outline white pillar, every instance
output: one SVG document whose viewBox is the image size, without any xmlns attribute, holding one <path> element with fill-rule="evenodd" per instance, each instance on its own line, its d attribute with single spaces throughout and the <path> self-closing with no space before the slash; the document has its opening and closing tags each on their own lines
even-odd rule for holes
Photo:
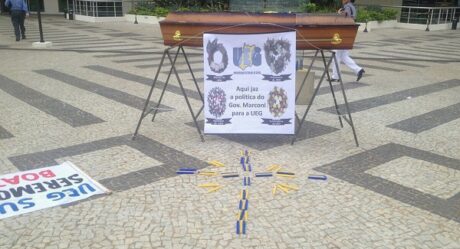
<svg viewBox="0 0 460 249">
<path fill-rule="evenodd" d="M 45 0 L 44 3 L 44 13 L 49 14 L 57 14 L 59 13 L 59 9 L 58 0 Z"/>
</svg>

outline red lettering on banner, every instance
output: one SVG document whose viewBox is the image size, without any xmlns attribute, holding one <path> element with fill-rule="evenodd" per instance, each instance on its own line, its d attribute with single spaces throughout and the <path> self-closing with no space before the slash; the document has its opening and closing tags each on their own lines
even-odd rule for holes
<svg viewBox="0 0 460 249">
<path fill-rule="evenodd" d="M 24 180 L 30 181 L 34 181 L 38 179 L 39 177 L 39 175 L 35 173 L 28 173 L 24 174 L 20 177 Z M 31 176 L 33 177 L 30 177 Z"/>
<path fill-rule="evenodd" d="M 17 175 L 15 176 L 14 177 L 10 179 L 6 178 L 2 178 L 3 181 L 10 184 L 15 184 L 13 185 L 19 184 L 19 176 Z"/>
<path fill-rule="evenodd" d="M 57 176 L 50 170 L 43 170 L 45 171 L 41 171 L 40 170 L 39 175 L 46 178 L 51 178 Z"/>
<path fill-rule="evenodd" d="M 16 185 L 20 183 L 20 179 L 27 181 L 34 181 L 39 180 L 40 176 L 44 178 L 51 178 L 56 177 L 55 173 L 51 170 L 47 169 L 49 170 L 44 170 L 37 173 L 26 173 L 18 175 L 8 178 L 1 178 L 0 181 L 4 181 L 2 182 L 5 183 L 12 185 Z M 8 185 L 3 184 L 0 184 L 0 187 L 4 187 Z"/>
</svg>

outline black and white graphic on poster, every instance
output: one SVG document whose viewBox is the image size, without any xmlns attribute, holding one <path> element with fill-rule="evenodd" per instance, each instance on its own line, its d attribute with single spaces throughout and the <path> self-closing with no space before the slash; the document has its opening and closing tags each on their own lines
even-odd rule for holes
<svg viewBox="0 0 460 249">
<path fill-rule="evenodd" d="M 215 119 L 213 118 L 207 118 L 207 122 L 216 125 L 223 125 L 228 124 L 230 123 L 230 119 L 217 119 L 219 118 L 225 113 L 226 107 L 226 103 L 227 101 L 225 92 L 219 87 L 215 87 L 211 89 L 207 95 L 207 100 L 209 113 L 215 117 Z"/>
<path fill-rule="evenodd" d="M 205 103 L 204 107 L 205 121 L 204 132 L 208 134 L 222 134 L 226 133 L 241 134 L 295 134 L 295 81 L 296 31 L 262 34 L 218 34 L 204 33 L 203 38 L 203 47 L 204 54 L 203 58 Z M 230 57 L 231 62 L 227 63 Z"/>
<path fill-rule="evenodd" d="M 242 70 L 246 70 L 246 68 L 254 66 L 260 66 L 262 62 L 261 50 L 259 47 L 252 45 L 245 44 L 241 47 L 237 47 L 233 48 L 233 61 L 234 65 L 238 67 Z"/>
<path fill-rule="evenodd" d="M 219 74 L 224 72 L 228 65 L 228 56 L 227 51 L 223 44 L 218 42 L 218 39 L 213 39 L 212 41 L 208 39 L 206 47 L 207 60 L 210 70 L 215 73 Z M 206 75 L 208 81 L 221 82 L 232 80 L 231 74 L 227 75 L 216 75 L 210 73 Z"/>
<path fill-rule="evenodd" d="M 213 41 L 208 41 L 208 43 L 206 47 L 207 55 L 208 53 L 207 60 L 211 70 L 215 73 L 221 73 L 227 68 L 228 64 L 228 55 L 226 50 L 222 43 L 218 43 L 218 39 L 214 39 Z"/>
<path fill-rule="evenodd" d="M 284 89 L 283 88 L 279 88 L 275 86 L 273 90 L 269 93 L 268 101 L 268 105 L 270 113 L 276 118 L 282 116 L 288 106 L 288 101 L 287 103 L 288 98 L 286 93 Z"/>
<path fill-rule="evenodd" d="M 275 86 L 273 90 L 271 91 L 270 91 L 267 102 L 270 113 L 276 118 L 280 118 L 285 112 L 288 107 L 288 98 L 287 93 L 283 88 Z M 274 125 L 284 125 L 291 124 L 290 122 L 291 118 L 285 119 L 270 119 L 262 118 L 263 122 L 262 121 L 263 124 Z"/>
<path fill-rule="evenodd" d="M 265 57 L 266 61 L 270 68 L 273 73 L 278 74 L 285 70 L 291 58 L 291 53 L 290 49 L 291 45 L 289 41 L 284 39 L 274 39 L 268 38 L 264 45 Z"/>
<path fill-rule="evenodd" d="M 290 80 L 291 74 L 279 74 L 287 68 L 291 61 L 291 44 L 288 40 L 284 39 L 280 39 L 268 38 L 264 45 L 264 50 L 265 58 L 266 62 L 270 68 L 270 69 L 275 75 L 263 74 L 263 80 L 279 82 L 282 81 Z"/>
</svg>

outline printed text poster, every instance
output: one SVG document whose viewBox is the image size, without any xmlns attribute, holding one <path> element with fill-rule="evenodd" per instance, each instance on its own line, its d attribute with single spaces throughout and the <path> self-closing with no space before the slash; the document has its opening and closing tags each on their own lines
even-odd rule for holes
<svg viewBox="0 0 460 249">
<path fill-rule="evenodd" d="M 236 133 L 259 134 L 294 134 L 295 128 L 295 76 L 296 32 L 278 32 L 280 33 L 256 34 L 205 34 L 203 38 L 204 51 L 205 105 L 204 109 L 205 115 L 205 133 Z"/>
</svg>

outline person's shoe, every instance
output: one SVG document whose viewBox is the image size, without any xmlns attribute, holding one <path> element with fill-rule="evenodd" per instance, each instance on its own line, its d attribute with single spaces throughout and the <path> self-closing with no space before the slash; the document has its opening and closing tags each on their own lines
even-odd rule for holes
<svg viewBox="0 0 460 249">
<path fill-rule="evenodd" d="M 332 78 L 331 81 L 332 82 L 338 82 L 339 80 L 340 79 L 336 79 Z"/>
<path fill-rule="evenodd" d="M 20 38 L 18 37 L 17 36 L 16 41 L 20 41 Z"/>
<path fill-rule="evenodd" d="M 22 35 L 22 39 L 26 39 L 26 36 L 24 35 Z"/>
<path fill-rule="evenodd" d="M 357 81 L 359 81 L 362 77 L 365 72 L 365 71 L 366 70 L 362 69 L 358 72 L 357 77 Z"/>
</svg>

